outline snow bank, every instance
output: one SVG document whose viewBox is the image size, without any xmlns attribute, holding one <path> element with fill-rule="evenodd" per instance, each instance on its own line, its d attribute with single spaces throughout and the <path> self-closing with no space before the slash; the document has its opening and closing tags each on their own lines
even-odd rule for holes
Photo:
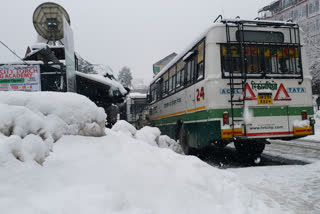
<svg viewBox="0 0 320 214">
<path fill-rule="evenodd" d="M 75 135 L 98 136 L 104 135 L 104 126 L 106 116 L 103 109 L 98 107 L 84 96 L 72 93 L 42 92 L 0 92 L 0 132 L 7 136 L 13 135 L 17 135 L 23 138 L 24 137 L 30 134 L 38 135 L 45 139 L 51 136 L 55 140 L 59 139 L 62 135 L 69 134 Z"/>
<path fill-rule="evenodd" d="M 184 153 L 181 147 L 177 142 L 166 135 L 161 135 L 159 138 L 158 144 L 160 148 L 167 148 L 172 150 L 177 153 L 181 154 L 185 154 Z"/>
<path fill-rule="evenodd" d="M 113 131 L 125 133 L 126 135 L 133 136 L 135 135 L 137 131 L 135 127 L 127 122 L 123 120 L 120 120 L 116 122 L 112 128 Z"/>
<path fill-rule="evenodd" d="M 158 146 L 158 143 L 161 132 L 160 132 L 159 128 L 146 126 L 141 129 L 137 131 L 136 136 L 135 134 L 136 139 L 146 142 L 151 145 L 156 146 Z"/>
<path fill-rule="evenodd" d="M 146 126 L 139 130 L 137 130 L 134 126 L 123 120 L 119 120 L 112 128 L 111 131 L 121 133 L 134 138 L 142 142 L 149 144 L 149 145 L 157 147 L 170 149 L 177 153 L 183 154 L 183 152 L 181 146 L 174 140 L 165 135 L 161 135 L 161 133 L 159 129 L 155 127 L 152 127 Z M 111 133 L 107 130 L 107 134 Z"/>
<path fill-rule="evenodd" d="M 36 135 L 31 134 L 22 139 L 19 136 L 13 135 L 9 137 L 2 136 L 0 139 L 0 166 L 9 162 L 13 162 L 17 160 L 24 162 L 32 162 L 34 161 L 40 164 L 44 162 L 46 157 L 49 156 L 50 151 L 52 147 L 52 139 L 48 139 L 44 141 L 42 138 Z"/>
<path fill-rule="evenodd" d="M 167 149 L 160 149 L 146 144 L 130 136 L 109 130 L 108 135 L 99 138 L 76 136 L 63 136 L 54 146 L 54 151 L 47 159 L 43 167 L 32 166 L 27 163 L 22 163 L 14 168 L 5 166 L 0 169 L 0 190 L 1 194 L 0 201 L 1 213 L 8 214 L 23 213 L 27 214 L 40 213 L 52 214 L 61 213 L 72 213 L 83 214 L 92 213 L 143 214 L 212 213 L 281 213 L 275 208 L 270 208 L 252 192 L 246 189 L 238 182 L 238 178 L 233 173 L 212 167 L 195 157 L 179 155 Z M 31 167 L 24 167 L 22 164 L 27 164 Z"/>
</svg>

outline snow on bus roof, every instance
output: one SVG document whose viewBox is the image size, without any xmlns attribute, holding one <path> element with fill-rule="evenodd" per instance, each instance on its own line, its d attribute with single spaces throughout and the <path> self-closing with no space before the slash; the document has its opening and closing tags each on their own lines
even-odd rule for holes
<svg viewBox="0 0 320 214">
<path fill-rule="evenodd" d="M 254 20 L 238 19 L 222 19 L 221 22 L 237 23 L 241 23 L 258 24 L 267 24 L 282 25 L 293 26 L 298 24 L 294 22 L 283 21 L 269 20 Z"/>
<path fill-rule="evenodd" d="M 120 94 L 124 95 L 128 92 L 127 91 L 120 83 L 115 80 L 110 79 L 97 74 L 87 74 L 77 71 L 76 70 L 76 75 L 92 80 L 97 82 L 102 83 L 102 84 L 111 86 L 111 88 L 118 89 L 122 93 Z"/>
<path fill-rule="evenodd" d="M 215 23 L 215 24 L 206 29 L 203 33 L 202 33 L 189 45 L 179 54 L 175 57 L 159 72 L 153 79 L 150 83 L 150 85 L 153 83 L 161 76 L 172 66 L 188 53 L 196 44 L 200 42 L 211 29 L 215 27 L 225 25 L 220 23 Z"/>
<path fill-rule="evenodd" d="M 229 24 L 241 22 L 246 22 L 252 24 L 269 24 L 280 25 L 293 26 L 297 24 L 293 22 L 278 21 L 262 20 L 255 20 L 235 19 L 222 19 L 220 23 L 216 23 L 211 26 L 197 37 L 190 45 L 174 58 L 156 75 L 150 83 L 150 85 L 152 84 L 161 76 L 172 66 L 188 53 L 194 46 L 202 40 L 209 31 L 215 27 L 219 26 L 223 26 L 226 25 L 222 22 L 230 22 Z"/>
</svg>

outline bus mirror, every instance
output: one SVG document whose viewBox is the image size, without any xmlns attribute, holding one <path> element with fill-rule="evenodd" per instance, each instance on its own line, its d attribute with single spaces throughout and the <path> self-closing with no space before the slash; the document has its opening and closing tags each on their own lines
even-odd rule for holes
<svg viewBox="0 0 320 214">
<path fill-rule="evenodd" d="M 150 96 L 151 95 L 147 94 L 147 102 L 150 103 Z"/>
</svg>

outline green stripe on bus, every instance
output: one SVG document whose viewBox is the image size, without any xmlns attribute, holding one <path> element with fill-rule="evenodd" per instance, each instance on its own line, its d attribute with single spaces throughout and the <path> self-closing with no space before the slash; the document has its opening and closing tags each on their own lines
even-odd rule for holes
<svg viewBox="0 0 320 214">
<path fill-rule="evenodd" d="M 170 117 L 156 120 L 152 120 L 152 124 L 156 125 L 172 123 L 176 123 L 177 120 L 190 121 L 202 120 L 215 119 L 221 119 L 224 112 L 228 112 L 229 113 L 229 117 L 231 117 L 231 109 L 209 109 L 211 110 L 206 110 L 192 113 L 175 116 Z M 313 108 L 314 107 L 311 106 L 307 107 L 260 107 L 252 108 L 253 116 L 255 117 L 278 116 L 297 116 L 301 115 L 301 111 L 306 110 L 308 115 L 313 115 Z M 243 109 L 241 108 L 236 108 L 238 109 L 234 109 L 234 117 L 242 117 L 242 113 Z"/>
</svg>

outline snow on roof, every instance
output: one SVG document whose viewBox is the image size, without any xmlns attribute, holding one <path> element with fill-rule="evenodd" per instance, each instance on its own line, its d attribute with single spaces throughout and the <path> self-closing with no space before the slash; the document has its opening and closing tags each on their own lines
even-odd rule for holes
<svg viewBox="0 0 320 214">
<path fill-rule="evenodd" d="M 20 61 L 13 61 L 9 62 L 0 62 L 0 65 L 23 65 L 30 64 L 28 65 L 40 64 L 44 64 L 43 61 L 24 61 L 26 62 Z"/>
<path fill-rule="evenodd" d="M 190 52 L 189 52 L 183 57 L 183 61 L 184 61 L 190 57 L 194 52 L 192 51 Z"/>
<path fill-rule="evenodd" d="M 131 98 L 146 98 L 147 96 L 147 94 L 144 94 L 135 92 L 133 93 L 128 94 L 128 97 Z"/>
<path fill-rule="evenodd" d="M 157 78 L 158 78 L 163 75 L 166 71 L 183 57 L 198 43 L 203 39 L 210 30 L 218 26 L 223 26 L 224 24 L 219 23 L 215 23 L 198 36 L 198 37 L 179 54 L 168 63 L 153 79 L 150 83 L 151 84 L 155 82 Z"/>
<path fill-rule="evenodd" d="M 115 80 L 110 79 L 97 74 L 87 74 L 77 71 L 76 70 L 76 75 L 89 79 L 94 81 L 99 82 L 103 84 L 108 85 L 113 89 L 115 90 L 118 89 L 122 95 L 125 95 L 127 92 L 125 88 L 118 82 Z"/>
<path fill-rule="evenodd" d="M 112 69 L 107 65 L 101 64 L 96 64 L 98 65 L 93 64 L 92 67 L 93 65 L 93 70 L 95 71 L 97 75 L 104 76 L 107 74 L 114 76 L 114 73 Z"/>
<path fill-rule="evenodd" d="M 29 46 L 31 49 L 42 49 L 47 47 L 48 45 L 45 43 L 35 43 Z"/>
</svg>

